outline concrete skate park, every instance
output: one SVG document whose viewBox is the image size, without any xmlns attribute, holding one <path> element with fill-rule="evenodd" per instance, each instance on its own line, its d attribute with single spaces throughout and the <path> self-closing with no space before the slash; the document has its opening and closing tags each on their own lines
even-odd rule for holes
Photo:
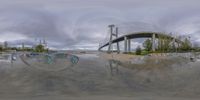
<svg viewBox="0 0 200 100">
<path fill-rule="evenodd" d="M 83 98 L 89 100 L 100 100 L 106 98 L 112 100 L 132 100 L 133 98 L 136 100 L 156 100 L 154 99 L 161 100 L 198 100 L 200 92 L 199 82 L 199 73 L 200 69 L 199 67 L 200 61 L 191 62 L 188 57 L 192 54 L 185 54 L 186 56 L 180 56 L 184 54 L 179 54 L 168 55 L 164 57 L 156 58 L 152 56 L 146 56 L 139 59 L 142 60 L 142 63 L 138 63 L 138 57 L 132 57 L 130 60 L 133 62 L 124 62 L 116 60 L 112 60 L 106 57 L 110 55 L 104 53 L 98 52 L 93 53 L 79 54 L 72 54 L 79 57 L 79 62 L 73 66 L 67 63 L 63 63 L 62 60 L 56 63 L 56 69 L 54 64 L 48 64 L 44 67 L 40 66 L 38 68 L 38 62 L 30 61 L 26 61 L 31 65 L 27 65 L 23 60 L 30 60 L 27 58 L 22 58 L 23 53 L 16 53 L 16 60 L 12 62 L 7 62 L 1 61 L 0 69 L 0 79 L 0 95 L 1 99 L 6 100 L 26 100 L 31 98 L 33 100 L 47 100 L 51 99 L 68 100 L 83 100 Z M 64 68 L 63 64 L 67 64 Z"/>
</svg>

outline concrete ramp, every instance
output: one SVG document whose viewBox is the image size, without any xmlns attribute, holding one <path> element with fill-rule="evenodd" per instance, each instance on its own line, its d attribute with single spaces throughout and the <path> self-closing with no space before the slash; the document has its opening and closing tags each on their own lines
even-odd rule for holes
<svg viewBox="0 0 200 100">
<path fill-rule="evenodd" d="M 103 59 L 96 56 L 84 57 L 88 55 L 84 55 L 79 56 L 79 62 L 73 66 L 69 66 L 63 70 L 58 70 L 55 68 L 63 67 L 64 64 L 68 64 L 60 61 L 55 64 L 48 64 L 48 66 L 39 66 L 38 62 L 33 60 L 31 61 L 27 61 L 28 65 L 22 61 L 31 59 L 25 57 L 21 59 L 14 62 L 12 67 L 0 66 L 0 100 L 25 100 L 29 99 L 34 100 L 83 100 L 83 98 L 87 100 L 134 100 L 194 100 L 198 100 L 200 93 L 200 86 L 199 88 L 200 80 L 200 68 L 199 66 L 200 62 L 182 62 L 186 60 L 179 58 L 172 58 L 164 62 L 162 60 L 157 62 L 153 62 L 152 63 L 150 59 L 146 65 L 147 67 L 141 65 L 135 64 L 126 64 L 116 61 Z M 34 67 L 36 65 L 41 68 Z M 51 70 L 46 70 L 47 67 Z M 150 66 L 151 64 L 156 66 Z"/>
</svg>

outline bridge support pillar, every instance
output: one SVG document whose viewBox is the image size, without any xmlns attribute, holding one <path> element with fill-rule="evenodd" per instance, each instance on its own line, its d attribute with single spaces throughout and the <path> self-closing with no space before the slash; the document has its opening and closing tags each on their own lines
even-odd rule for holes
<svg viewBox="0 0 200 100">
<path fill-rule="evenodd" d="M 155 43 L 155 34 L 152 34 L 152 51 L 155 51 L 156 46 Z"/>
<path fill-rule="evenodd" d="M 128 41 L 128 52 L 131 52 L 131 39 L 128 39 L 127 43 Z"/>
<path fill-rule="evenodd" d="M 127 37 L 125 35 L 124 40 L 124 52 L 127 53 Z"/>
</svg>

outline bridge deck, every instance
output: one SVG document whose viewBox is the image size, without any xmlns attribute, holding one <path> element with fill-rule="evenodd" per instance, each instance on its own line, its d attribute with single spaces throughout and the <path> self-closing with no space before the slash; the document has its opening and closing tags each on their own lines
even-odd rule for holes
<svg viewBox="0 0 200 100">
<path fill-rule="evenodd" d="M 170 39 L 174 39 L 175 38 L 169 35 L 165 34 L 164 34 L 157 32 L 135 32 L 137 33 L 132 33 L 121 36 L 113 40 L 112 43 L 114 43 L 119 42 L 124 40 L 124 37 L 127 37 L 127 39 L 142 38 L 151 38 L 153 34 L 155 34 L 155 38 L 158 38 L 159 36 L 166 37 Z M 103 45 L 99 48 L 99 50 L 103 48 L 104 47 L 109 45 L 109 41 Z M 181 41 L 177 39 L 175 39 L 175 41 L 180 43 Z"/>
</svg>

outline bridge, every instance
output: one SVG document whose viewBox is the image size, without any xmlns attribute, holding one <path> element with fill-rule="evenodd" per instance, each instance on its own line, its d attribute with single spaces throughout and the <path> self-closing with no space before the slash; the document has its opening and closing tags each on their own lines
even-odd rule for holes
<svg viewBox="0 0 200 100">
<path fill-rule="evenodd" d="M 108 46 L 108 52 L 112 51 L 111 50 L 111 48 L 112 44 L 117 43 L 117 52 L 120 52 L 119 42 L 124 41 L 124 52 L 131 52 L 131 39 L 142 38 L 151 38 L 152 42 L 152 51 L 155 51 L 156 47 L 156 38 L 163 37 L 171 40 L 174 46 L 175 43 L 181 44 L 182 42 L 182 41 L 170 35 L 161 33 L 162 32 L 136 32 L 123 35 L 119 37 L 118 36 L 118 28 L 116 28 L 115 34 L 113 28 L 116 26 L 112 25 L 109 25 L 110 29 L 110 40 L 107 42 L 101 45 L 100 44 L 99 51 L 101 51 L 104 47 Z M 114 36 L 117 38 L 113 39 L 113 37 Z"/>
</svg>

